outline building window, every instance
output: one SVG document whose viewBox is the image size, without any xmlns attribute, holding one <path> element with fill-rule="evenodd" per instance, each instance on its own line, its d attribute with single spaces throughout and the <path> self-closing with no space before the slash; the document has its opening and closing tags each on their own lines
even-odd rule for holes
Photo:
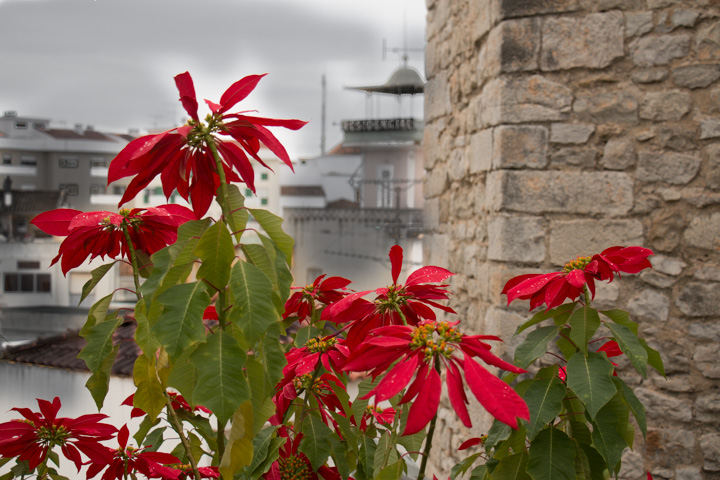
<svg viewBox="0 0 720 480">
<path fill-rule="evenodd" d="M 40 262 L 38 261 L 18 261 L 17 263 L 17 267 L 19 270 L 30 269 L 39 269 L 40 267 Z"/>
<path fill-rule="evenodd" d="M 47 274 L 17 273 L 13 272 L 4 274 L 4 291 L 10 293 L 31 293 L 35 292 L 46 293 L 51 292 L 51 275 Z"/>
<path fill-rule="evenodd" d="M 104 185 L 100 184 L 94 184 L 90 186 L 90 194 L 93 195 L 102 195 L 106 193 L 106 189 Z"/>
<path fill-rule="evenodd" d="M 264 172 L 262 173 L 261 174 L 261 180 L 266 181 L 267 181 L 269 177 L 268 173 Z"/>
<path fill-rule="evenodd" d="M 113 185 L 113 194 L 116 195 L 120 195 L 124 194 L 125 190 L 126 187 L 124 186 L 115 185 L 114 187 Z"/>
<path fill-rule="evenodd" d="M 4 165 L 8 165 L 12 164 L 12 154 L 10 153 L 3 153 L 2 158 L 2 162 Z"/>
<path fill-rule="evenodd" d="M 60 184 L 59 186 L 59 190 L 64 191 L 65 191 L 67 195 L 72 196 L 77 196 L 79 192 L 79 189 L 78 184 Z"/>
<path fill-rule="evenodd" d="M 34 121 L 33 126 L 35 129 L 41 129 L 41 130 L 46 128 L 46 124 L 42 122 L 35 122 Z"/>
<path fill-rule="evenodd" d="M 78 158 L 76 157 L 60 157 L 59 160 L 59 167 L 62 168 L 77 168 L 78 166 Z"/>
<path fill-rule="evenodd" d="M 253 195 L 253 193 L 251 189 L 250 188 L 246 188 L 245 191 L 245 196 L 248 197 Z"/>
<path fill-rule="evenodd" d="M 27 129 L 28 125 L 27 122 L 17 121 L 16 121 L 14 126 L 15 126 L 16 129 Z"/>
<path fill-rule="evenodd" d="M 38 165 L 37 164 L 37 160 L 35 155 L 24 154 L 26 155 L 21 155 L 20 160 L 21 165 L 34 166 Z"/>
<path fill-rule="evenodd" d="M 260 199 L 260 202 L 262 206 L 267 206 L 268 204 L 268 199 L 264 197 Z"/>
<path fill-rule="evenodd" d="M 91 168 L 102 168 L 106 167 L 106 160 L 102 157 L 91 157 Z"/>
</svg>

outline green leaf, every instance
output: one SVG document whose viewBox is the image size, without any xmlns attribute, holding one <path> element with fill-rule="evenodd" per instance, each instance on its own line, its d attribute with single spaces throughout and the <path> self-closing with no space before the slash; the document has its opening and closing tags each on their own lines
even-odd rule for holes
<svg viewBox="0 0 720 480">
<path fill-rule="evenodd" d="M 646 351 L 648 355 L 648 365 L 650 365 L 664 377 L 666 376 L 662 359 L 659 353 L 655 350 L 647 345 L 647 343 L 644 339 L 638 338 L 640 343 Z"/>
<path fill-rule="evenodd" d="M 489 478 L 488 476 L 487 467 L 486 465 L 480 465 L 476 467 L 471 471 L 471 473 L 470 480 L 485 480 Z"/>
<path fill-rule="evenodd" d="M 627 326 L 637 337 L 638 331 L 638 324 L 634 322 L 629 319 L 629 314 L 624 311 L 615 309 L 613 310 L 603 311 L 599 312 L 601 313 L 609 318 L 617 324 Z"/>
<path fill-rule="evenodd" d="M 248 210 L 244 208 L 244 198 L 236 185 L 228 184 L 227 187 L 227 201 L 230 209 L 229 216 L 226 220 L 233 234 L 239 240 L 240 237 L 247 224 L 249 216 Z M 218 198 L 223 197 L 219 193 Z M 222 187 L 217 190 L 219 192 Z"/>
<path fill-rule="evenodd" d="M 592 423 L 593 427 L 592 437 L 593 441 L 593 446 L 599 453 L 605 461 L 610 472 L 614 472 L 620 461 L 623 451 L 628 445 L 624 437 L 627 429 L 629 410 L 618 398 L 617 401 L 610 402 L 600 410 Z"/>
<path fill-rule="evenodd" d="M 198 346 L 197 350 L 192 354 L 191 359 L 196 368 L 198 379 L 193 394 L 193 400 L 196 405 L 202 405 L 209 409 L 217 416 L 221 423 L 228 420 L 239 406 L 250 399 L 250 389 L 243 370 L 246 354 L 239 346 L 234 338 L 222 330 L 209 336 L 207 342 Z"/>
<path fill-rule="evenodd" d="M 260 466 L 267 456 L 269 448 L 272 442 L 274 434 L 278 427 L 276 426 L 271 426 L 261 430 L 255 437 L 253 440 L 253 457 L 250 466 L 245 468 L 246 474 L 253 471 Z"/>
<path fill-rule="evenodd" d="M 644 438 L 646 437 L 647 431 L 646 415 L 644 406 L 636 396 L 633 391 L 624 381 L 617 377 L 613 377 L 613 380 L 618 387 L 618 390 L 621 395 L 623 400 L 633 414 L 642 433 Z"/>
<path fill-rule="evenodd" d="M 154 430 L 148 434 L 143 443 L 143 446 L 147 447 L 147 451 L 157 451 L 161 447 L 164 442 L 163 434 L 167 427 L 161 427 Z"/>
<path fill-rule="evenodd" d="M 152 419 L 146 416 L 144 416 L 136 432 L 133 436 L 135 440 L 137 445 L 142 445 L 149 431 L 160 423 L 160 418 Z"/>
<path fill-rule="evenodd" d="M 239 261 L 232 268 L 230 283 L 230 287 L 235 300 L 235 304 L 229 314 L 229 319 L 242 330 L 248 342 L 253 343 L 259 339 L 269 326 L 279 321 L 280 317 L 272 302 L 270 293 L 273 289 L 272 282 L 258 267 L 244 261 Z"/>
<path fill-rule="evenodd" d="M 562 412 L 563 407 L 562 401 L 565 396 L 567 391 L 565 386 L 559 378 L 553 377 L 554 378 L 539 380 L 533 382 L 523 396 L 526 402 L 530 412 L 530 421 L 527 427 L 527 436 L 530 441 Z"/>
<path fill-rule="evenodd" d="M 158 378 L 156 368 L 156 360 L 154 356 L 149 356 L 142 354 L 136 359 L 133 370 L 133 378 L 137 389 L 134 395 L 133 402 L 134 406 L 146 412 L 147 416 L 152 419 L 156 418 L 166 405 L 165 390 Z"/>
<path fill-rule="evenodd" d="M 178 229 L 177 238 L 176 242 L 168 247 L 170 256 L 173 260 L 172 265 L 181 265 L 194 262 L 197 258 L 194 253 L 194 249 L 206 230 L 208 229 L 211 223 L 210 219 L 206 218 L 201 220 L 185 222 Z"/>
<path fill-rule="evenodd" d="M 172 360 L 177 359 L 187 347 L 194 343 L 203 342 L 205 338 L 205 330 L 202 318 L 204 310 L 210 304 L 211 299 L 206 290 L 206 285 L 200 281 L 173 286 L 156 299 L 164 306 L 163 312 L 152 327 L 152 332 L 165 348 Z"/>
<path fill-rule="evenodd" d="M 365 475 L 365 478 L 372 478 L 373 473 L 374 459 L 376 449 L 376 445 L 373 439 L 367 435 L 363 435 L 358 465 L 358 470 Z"/>
<path fill-rule="evenodd" d="M 94 373 L 100 370 L 105 359 L 110 354 L 113 349 L 113 334 L 116 328 L 122 323 L 122 319 L 117 318 L 113 315 L 108 319 L 96 324 L 80 335 L 87 339 L 87 344 L 77 357 L 84 360 L 89 370 Z"/>
<path fill-rule="evenodd" d="M 187 348 L 173 364 L 167 381 L 167 385 L 175 389 L 188 401 L 192 401 L 195 385 L 197 381 L 197 371 L 191 360 L 191 356 L 195 351 L 198 345 L 194 345 Z"/>
<path fill-rule="evenodd" d="M 338 469 L 338 472 L 343 479 L 349 478 L 354 468 L 354 464 L 348 460 L 348 457 L 353 457 L 350 441 L 346 444 L 339 440 L 339 439 L 336 435 L 332 435 L 330 438 L 333 462 Z"/>
<path fill-rule="evenodd" d="M 495 468 L 490 476 L 490 480 L 531 480 L 531 478 L 526 471 L 529 458 L 527 452 L 523 451 L 522 452 L 503 458 Z"/>
<path fill-rule="evenodd" d="M 397 480 L 401 478 L 403 474 L 405 465 L 403 461 L 399 460 L 383 468 L 375 478 L 375 480 Z"/>
<path fill-rule="evenodd" d="M 410 456 L 414 460 L 418 459 L 420 450 L 426 437 L 426 433 L 424 429 L 412 435 L 401 436 L 397 438 L 397 442 L 404 447 Z"/>
<path fill-rule="evenodd" d="M 508 456 L 525 450 L 526 440 L 526 430 L 524 425 L 520 425 L 517 430 L 512 430 L 510 436 L 497 447 L 493 455 L 494 459 L 499 460 Z"/>
<path fill-rule="evenodd" d="M 571 329 L 570 334 L 570 338 L 585 354 L 589 353 L 587 344 L 601 324 L 598 312 L 590 307 L 586 306 L 577 310 L 570 316 L 569 322 Z"/>
<path fill-rule="evenodd" d="M 580 355 L 573 356 L 567 363 L 567 386 L 576 393 L 585 406 L 589 415 L 594 419 L 599 410 L 614 396 L 617 390 L 612 380 L 613 366 L 604 355 L 590 352 L 587 357 Z"/>
<path fill-rule="evenodd" d="M 507 439 L 511 435 L 512 431 L 511 427 L 504 423 L 494 419 L 493 423 L 488 431 L 488 436 L 485 443 L 486 450 L 489 452 L 493 446 L 494 447 L 501 442 Z"/>
<path fill-rule="evenodd" d="M 112 263 L 102 265 L 96 268 L 91 271 L 91 279 L 86 282 L 82 288 L 81 297 L 78 305 L 82 303 L 92 291 L 98 283 L 105 275 L 114 265 L 117 261 L 113 261 Z"/>
<path fill-rule="evenodd" d="M 376 450 L 373 465 L 373 478 L 377 478 L 380 471 L 384 468 L 383 465 L 385 462 L 385 456 L 388 455 L 388 464 L 396 462 L 398 457 L 395 445 L 391 445 L 391 437 L 389 432 L 381 431 Z"/>
<path fill-rule="evenodd" d="M 229 280 L 231 266 L 235 258 L 235 252 L 233 242 L 230 234 L 226 226 L 223 222 L 217 222 L 207 229 L 194 249 L 194 254 L 200 258 L 202 263 L 196 274 L 196 278 L 203 280 L 211 286 L 217 291 L 223 291 Z"/>
<path fill-rule="evenodd" d="M 545 311 L 541 311 L 537 313 L 529 320 L 519 326 L 513 336 L 517 336 L 523 331 L 530 327 L 563 313 L 570 313 L 577 303 L 570 303 L 568 304 L 564 304 L 552 309 Z"/>
<path fill-rule="evenodd" d="M 109 386 L 110 375 L 117 353 L 119 347 L 115 346 L 108 355 L 104 358 L 98 371 L 93 373 L 87 381 L 85 385 L 93 398 L 99 411 L 101 410 L 106 396 L 108 392 Z"/>
<path fill-rule="evenodd" d="M 282 230 L 282 218 L 268 211 L 260 209 L 249 209 L 249 211 L 265 232 L 285 255 L 289 266 L 291 264 L 294 242 L 292 238 Z"/>
<path fill-rule="evenodd" d="M 293 277 L 286 255 L 279 249 L 277 245 L 264 235 L 259 235 L 260 239 L 268 252 L 274 252 L 275 270 L 277 274 L 277 289 L 273 291 L 273 301 L 279 314 L 284 313 L 285 302 L 290 295 L 291 288 L 293 281 Z M 318 318 L 313 317 L 313 322 L 317 322 Z M 318 316 L 317 309 L 314 315 Z"/>
<path fill-rule="evenodd" d="M 563 403 L 567 415 L 566 418 L 568 426 L 567 432 L 572 439 L 584 444 L 590 445 L 592 442 L 590 430 L 585 420 L 585 409 L 582 403 L 578 398 L 572 398 L 577 395 L 569 389 L 568 394 Z"/>
<path fill-rule="evenodd" d="M 243 244 L 241 247 L 247 261 L 260 269 L 271 281 L 274 287 L 276 287 L 278 279 L 274 260 L 270 255 L 269 251 L 262 245 L 256 244 Z"/>
<path fill-rule="evenodd" d="M 570 328 L 562 328 L 559 333 L 556 342 L 555 342 L 562 355 L 566 361 L 568 360 L 579 351 L 575 344 L 569 340 L 570 334 Z"/>
<path fill-rule="evenodd" d="M 555 428 L 549 427 L 540 432 L 530 446 L 527 473 L 535 480 L 575 480 L 574 462 L 575 458 L 575 450 L 573 441 L 563 432 Z"/>
<path fill-rule="evenodd" d="M 605 472 L 607 472 L 607 466 L 601 455 L 589 444 L 582 444 L 580 445 L 588 460 L 590 468 L 590 475 L 587 480 L 606 480 L 606 479 Z"/>
<path fill-rule="evenodd" d="M 329 427 L 317 416 L 313 415 L 307 415 L 302 423 L 302 429 L 304 436 L 301 441 L 298 450 L 306 455 L 314 471 L 317 471 L 327 460 L 331 453 L 332 449 L 329 439 L 333 434 Z"/>
<path fill-rule="evenodd" d="M 618 324 L 606 323 L 606 325 L 611 331 L 622 352 L 626 355 L 636 370 L 645 378 L 647 375 L 648 353 L 639 341 L 636 335 L 626 326 Z"/>
<path fill-rule="evenodd" d="M 223 478 L 233 478 L 238 471 L 251 463 L 253 459 L 253 410 L 250 401 L 245 401 L 233 414 L 232 426 L 230 432 L 227 445 L 223 456 L 220 462 L 219 469 Z"/>
<path fill-rule="evenodd" d="M 88 330 L 97 324 L 105 321 L 108 314 L 108 310 L 113 298 L 114 292 L 97 301 L 96 303 L 91 306 L 88 312 L 88 317 L 79 334 L 84 337 L 87 334 Z"/>
<path fill-rule="evenodd" d="M 464 475 L 467 470 L 472 466 L 477 458 L 481 456 L 481 453 L 475 453 L 465 458 L 461 461 L 455 464 L 451 469 L 450 475 L 450 479 L 453 480 L 460 475 Z"/>
<path fill-rule="evenodd" d="M 542 355 L 546 353 L 548 342 L 556 336 L 559 330 L 558 326 L 547 326 L 538 328 L 529 333 L 526 339 L 516 348 L 514 364 L 522 368 L 525 368 Z"/>
</svg>

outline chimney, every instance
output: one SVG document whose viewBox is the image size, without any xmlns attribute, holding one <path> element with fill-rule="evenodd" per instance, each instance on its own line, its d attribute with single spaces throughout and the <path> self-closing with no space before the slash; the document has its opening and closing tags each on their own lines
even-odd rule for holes
<svg viewBox="0 0 720 480">
<path fill-rule="evenodd" d="M 87 125 L 86 127 L 86 131 L 89 132 L 94 132 L 94 127 L 91 125 Z"/>
<path fill-rule="evenodd" d="M 82 135 L 83 133 L 83 125 L 78 123 L 74 125 L 74 132 L 79 135 Z"/>
</svg>

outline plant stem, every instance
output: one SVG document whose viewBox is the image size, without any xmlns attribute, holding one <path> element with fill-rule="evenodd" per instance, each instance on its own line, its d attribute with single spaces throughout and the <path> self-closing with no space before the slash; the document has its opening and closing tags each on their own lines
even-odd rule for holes
<svg viewBox="0 0 720 480">
<path fill-rule="evenodd" d="M 225 449 L 225 429 L 227 422 L 221 422 L 217 418 L 217 435 L 216 439 L 217 443 L 217 447 L 218 461 L 222 459 Z"/>
<path fill-rule="evenodd" d="M 189 460 L 196 480 L 201 480 L 201 476 L 198 470 L 196 462 L 192 453 L 191 447 L 185 435 L 181 424 L 172 406 L 172 400 L 170 396 L 167 392 L 163 392 L 166 398 L 166 402 L 168 414 L 174 429 L 178 434 Z"/>
<path fill-rule="evenodd" d="M 138 301 L 142 299 L 142 294 L 140 289 L 139 272 L 139 268 L 136 253 L 129 232 L 127 222 L 126 224 L 124 220 L 121 226 L 126 241 L 132 267 L 134 283 L 135 283 L 136 294 Z"/>
<path fill-rule="evenodd" d="M 423 453 L 422 454 L 423 456 L 418 476 L 418 480 L 423 480 L 427 463 L 430 453 L 432 446 L 432 441 L 436 425 L 437 417 L 437 411 L 431 422 L 428 431 L 425 444 Z M 440 373 L 440 367 L 439 363 L 436 358 L 434 367 L 439 376 Z"/>
</svg>

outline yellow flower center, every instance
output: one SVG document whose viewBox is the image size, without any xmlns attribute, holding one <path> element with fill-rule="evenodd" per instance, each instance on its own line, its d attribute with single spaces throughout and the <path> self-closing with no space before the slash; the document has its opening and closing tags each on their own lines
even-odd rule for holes
<svg viewBox="0 0 720 480">
<path fill-rule="evenodd" d="M 563 273 L 568 273 L 573 270 L 582 270 L 592 261 L 592 257 L 584 257 L 580 256 L 576 258 L 576 259 L 566 263 L 563 269 Z"/>
</svg>

